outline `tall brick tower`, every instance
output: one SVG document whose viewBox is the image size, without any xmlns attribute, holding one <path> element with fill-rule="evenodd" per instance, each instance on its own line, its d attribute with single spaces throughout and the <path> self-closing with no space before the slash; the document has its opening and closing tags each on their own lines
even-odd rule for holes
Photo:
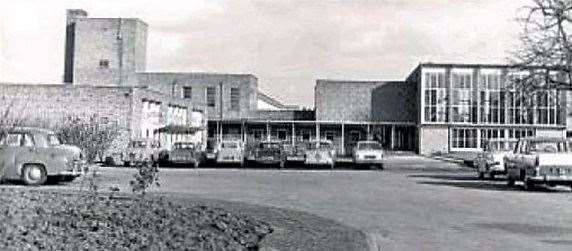
<svg viewBox="0 0 572 251">
<path fill-rule="evenodd" d="M 86 12 L 82 10 L 68 10 L 66 38 L 66 60 L 64 76 L 64 81 L 69 83 L 91 85 L 130 85 L 132 73 L 145 71 L 146 57 L 147 24 L 138 19 L 128 18 L 88 18 Z"/>
</svg>

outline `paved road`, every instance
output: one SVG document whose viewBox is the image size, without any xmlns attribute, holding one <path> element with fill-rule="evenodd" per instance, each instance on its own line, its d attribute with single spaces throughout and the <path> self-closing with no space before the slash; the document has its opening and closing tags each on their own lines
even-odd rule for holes
<svg viewBox="0 0 572 251">
<path fill-rule="evenodd" d="M 381 250 L 572 250 L 572 194 L 568 188 L 552 190 L 542 189 L 531 192 L 524 191 L 518 188 L 508 188 L 503 181 L 478 181 L 471 170 L 460 168 L 456 165 L 415 156 L 411 157 L 391 157 L 385 171 L 325 171 L 212 169 L 162 169 L 160 173 L 161 187 L 154 191 L 173 193 L 182 196 L 194 196 L 243 202 L 301 210 L 332 219 L 367 232 Z M 119 184 L 122 189 L 127 189 L 127 181 L 133 173 L 132 169 L 101 168 L 105 185 Z"/>
</svg>

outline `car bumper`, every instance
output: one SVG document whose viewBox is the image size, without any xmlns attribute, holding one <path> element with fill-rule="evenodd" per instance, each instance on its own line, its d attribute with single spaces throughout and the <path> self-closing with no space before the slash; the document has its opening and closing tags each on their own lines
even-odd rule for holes
<svg viewBox="0 0 572 251">
<path fill-rule="evenodd" d="M 305 161 L 305 158 L 301 156 L 290 156 L 285 159 L 288 161 L 295 161 L 300 162 Z"/>
<path fill-rule="evenodd" d="M 170 163 L 177 164 L 193 164 L 199 162 L 197 159 L 175 159 L 173 160 L 169 160 Z"/>
<path fill-rule="evenodd" d="M 355 159 L 354 162 L 356 164 L 381 164 L 383 163 L 383 159 Z"/>
<path fill-rule="evenodd" d="M 240 158 L 235 158 L 229 159 L 225 158 L 221 158 L 216 160 L 217 163 L 242 163 L 243 160 Z"/>
<path fill-rule="evenodd" d="M 281 159 L 279 159 L 271 157 L 261 157 L 257 158 L 250 158 L 247 160 L 254 162 L 265 164 L 276 164 L 281 162 Z"/>
<path fill-rule="evenodd" d="M 334 163 L 333 159 L 322 159 L 318 160 L 314 159 L 306 159 L 304 163 L 308 165 L 330 165 Z"/>
<path fill-rule="evenodd" d="M 544 183 L 563 184 L 572 184 L 572 176 L 570 175 L 562 175 L 558 176 L 550 175 L 544 175 L 540 176 L 537 176 L 527 177 L 527 180 L 532 182 L 539 183 Z"/>
</svg>

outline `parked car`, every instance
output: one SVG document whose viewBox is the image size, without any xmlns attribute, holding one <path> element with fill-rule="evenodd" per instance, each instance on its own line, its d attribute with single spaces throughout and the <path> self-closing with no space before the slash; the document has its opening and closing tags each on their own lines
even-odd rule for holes
<svg viewBox="0 0 572 251">
<path fill-rule="evenodd" d="M 383 160 L 384 154 L 382 146 L 379 142 L 375 141 L 359 141 L 354 149 L 353 154 L 353 158 L 355 166 L 364 166 L 375 167 L 382 170 L 383 168 Z"/>
<path fill-rule="evenodd" d="M 210 161 L 212 161 L 216 160 L 218 148 L 218 143 L 213 139 L 208 139 L 207 141 L 205 155 L 206 153 L 206 159 Z"/>
<path fill-rule="evenodd" d="M 123 165 L 127 167 L 145 164 L 157 164 L 159 161 L 159 154 L 161 150 L 159 142 L 155 140 L 145 139 L 137 139 L 131 141 L 128 145 L 126 150 L 124 154 L 121 155 L 122 159 Z"/>
<path fill-rule="evenodd" d="M 278 164 L 282 169 L 285 165 L 287 153 L 284 150 L 283 143 L 280 141 L 263 141 L 261 142 L 257 142 L 253 144 L 248 146 L 248 150 L 246 152 L 246 161 L 245 165 L 252 163 L 265 164 L 263 165 Z"/>
<path fill-rule="evenodd" d="M 510 150 L 506 148 L 500 148 L 498 142 L 492 141 L 494 140 L 490 140 L 485 143 L 485 146 L 483 152 L 478 154 L 474 161 L 478 176 L 479 179 L 484 179 L 487 175 L 490 179 L 494 179 L 496 175 L 502 175 L 506 174 L 506 170 L 504 164 L 504 156 L 510 153 Z"/>
<path fill-rule="evenodd" d="M 75 146 L 61 144 L 55 133 L 49 130 L 38 128 L 26 128 L 22 127 L 0 131 L 0 179 L 15 180 L 20 180 L 29 185 L 40 185 L 45 183 L 49 177 L 55 177 L 63 180 L 70 181 L 81 175 L 87 169 L 87 165 L 84 156 L 79 148 Z"/>
<path fill-rule="evenodd" d="M 192 164 L 194 168 L 198 168 L 201 163 L 205 161 L 205 154 L 195 143 L 191 142 L 175 142 L 172 148 L 168 155 L 168 162 L 174 164 Z"/>
<path fill-rule="evenodd" d="M 287 153 L 286 160 L 288 162 L 297 162 L 301 164 L 305 161 L 305 154 L 306 150 L 309 146 L 310 142 L 308 141 L 300 141 L 302 142 L 297 142 L 294 146 L 290 145 L 289 144 L 289 149 L 286 149 L 286 155 Z"/>
<path fill-rule="evenodd" d="M 244 148 L 242 142 L 237 140 L 225 140 L 220 143 L 218 147 L 217 153 L 216 162 L 220 164 L 240 164 L 242 167 L 244 164 Z"/>
<path fill-rule="evenodd" d="M 326 165 L 333 169 L 335 165 L 335 160 L 336 152 L 334 146 L 332 142 L 327 140 L 323 140 L 321 141 L 311 141 L 304 153 L 305 161 L 304 159 L 304 164 L 309 165 Z"/>
<path fill-rule="evenodd" d="M 529 189 L 538 184 L 545 184 L 551 186 L 561 185 L 572 186 L 572 143 L 571 139 L 561 138 L 533 137 L 535 138 L 523 138 L 518 141 L 513 152 L 504 157 L 504 162 L 507 173 L 507 181 L 509 186 L 513 186 L 516 181 L 523 181 L 525 189 Z"/>
</svg>

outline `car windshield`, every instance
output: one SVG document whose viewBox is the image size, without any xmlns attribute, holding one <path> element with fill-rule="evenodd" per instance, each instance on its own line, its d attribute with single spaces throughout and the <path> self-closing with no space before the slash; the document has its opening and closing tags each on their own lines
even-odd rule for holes
<svg viewBox="0 0 572 251">
<path fill-rule="evenodd" d="M 260 146 L 261 148 L 266 149 L 276 149 L 280 148 L 280 144 L 272 142 L 268 143 L 261 143 Z"/>
<path fill-rule="evenodd" d="M 147 146 L 147 142 L 143 141 L 133 141 L 132 143 L 132 147 L 137 148 L 146 148 Z"/>
<path fill-rule="evenodd" d="M 230 148 L 235 149 L 233 148 L 238 148 L 238 143 L 236 142 L 222 142 L 221 147 L 224 148 Z"/>
<path fill-rule="evenodd" d="M 530 146 L 530 150 L 531 152 L 542 153 L 550 153 L 567 152 L 571 150 L 568 143 L 564 141 L 552 141 L 550 142 L 531 142 Z"/>
<path fill-rule="evenodd" d="M 312 142 L 308 147 L 307 149 L 313 150 L 318 149 L 331 149 L 333 147 L 332 143 L 328 142 L 319 142 L 319 145 L 318 142 Z"/>
<path fill-rule="evenodd" d="M 363 143 L 358 143 L 358 144 L 357 148 L 361 150 L 366 150 L 371 149 L 376 150 L 380 150 L 382 149 L 382 145 L 380 143 L 376 142 L 361 142 Z"/>
<path fill-rule="evenodd" d="M 175 143 L 174 146 L 175 149 L 193 149 L 195 147 L 193 143 Z"/>
<path fill-rule="evenodd" d="M 54 134 L 49 134 L 47 137 L 48 142 L 49 146 L 57 146 L 61 145 L 61 143 L 58 137 Z"/>
</svg>

